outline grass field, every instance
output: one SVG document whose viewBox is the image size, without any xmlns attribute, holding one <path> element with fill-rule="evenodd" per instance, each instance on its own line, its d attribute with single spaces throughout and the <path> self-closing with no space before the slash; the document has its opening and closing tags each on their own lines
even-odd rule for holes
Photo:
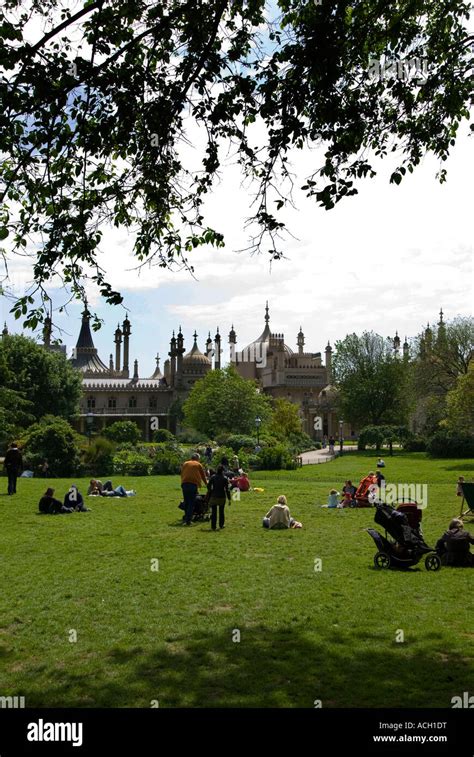
<svg viewBox="0 0 474 757">
<path fill-rule="evenodd" d="M 265 493 L 249 492 L 227 510 L 226 530 L 213 533 L 207 523 L 181 528 L 180 494 L 178 477 L 131 478 L 121 482 L 137 490 L 138 496 L 128 499 L 85 499 L 93 512 L 59 516 L 38 516 L 36 504 L 48 481 L 21 478 L 16 497 L 0 496 L 1 523 L 0 554 L 2 585 L 0 604 L 0 696 L 26 696 L 26 707 L 149 707 L 156 699 L 161 707 L 313 707 L 316 699 L 325 707 L 450 707 L 452 697 L 474 689 L 473 571 L 443 568 L 437 573 L 426 572 L 423 563 L 408 573 L 373 569 L 374 544 L 364 529 L 373 524 L 373 509 L 329 511 L 315 505 L 324 502 L 332 485 L 340 489 L 345 478 L 357 481 L 374 466 L 375 456 L 351 453 L 328 464 L 304 467 L 294 472 L 262 472 L 252 478 L 252 485 L 264 487 Z M 428 483 L 429 503 L 422 520 L 426 540 L 433 545 L 460 507 L 454 486 L 459 475 L 474 477 L 474 461 L 429 461 L 421 454 L 385 456 L 387 482 Z M 286 494 L 292 515 L 304 522 L 302 530 L 268 532 L 261 528 L 261 518 L 281 493 Z M 55 480 L 56 495 L 63 495 L 70 482 Z M 314 572 L 316 558 L 322 559 L 322 571 Z"/>
</svg>

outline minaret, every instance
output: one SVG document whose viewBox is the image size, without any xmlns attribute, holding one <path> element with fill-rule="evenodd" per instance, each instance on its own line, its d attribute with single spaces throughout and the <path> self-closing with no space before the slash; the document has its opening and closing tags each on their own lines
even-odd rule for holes
<svg viewBox="0 0 474 757">
<path fill-rule="evenodd" d="M 215 354 L 214 369 L 218 371 L 221 367 L 221 338 L 218 327 L 215 337 Z"/>
<path fill-rule="evenodd" d="M 230 347 L 230 359 L 231 363 L 236 363 L 236 333 L 232 324 L 228 339 Z"/>
<path fill-rule="evenodd" d="M 120 373 L 121 369 L 121 354 L 122 332 L 119 323 L 115 332 L 115 336 L 114 341 L 116 346 L 115 353 L 115 370 Z"/>
<path fill-rule="evenodd" d="M 209 331 L 208 336 L 208 337 L 206 341 L 206 353 L 205 353 L 209 360 L 211 360 L 212 356 L 212 340 Z"/>
<path fill-rule="evenodd" d="M 114 370 L 113 354 L 111 352 L 109 359 L 109 368 L 110 372 L 113 372 Z"/>
<path fill-rule="evenodd" d="M 396 331 L 396 334 L 393 340 L 393 349 L 395 357 L 398 357 L 400 349 L 400 343 L 401 345 L 400 339 L 398 335 L 398 331 Z"/>
<path fill-rule="evenodd" d="M 433 333 L 429 323 L 428 322 L 425 332 L 424 338 L 426 350 L 427 353 L 431 353 L 432 349 L 432 343 Z"/>
<path fill-rule="evenodd" d="M 409 355 L 409 345 L 407 340 L 407 336 L 405 336 L 405 340 L 403 344 L 403 357 L 404 359 L 408 359 Z"/>
<path fill-rule="evenodd" d="M 269 310 L 268 301 L 266 301 L 265 314 L 265 323 L 268 324 L 270 319 L 269 314 Z"/>
<path fill-rule="evenodd" d="M 138 361 L 136 358 L 134 362 L 134 367 L 133 382 L 137 383 L 139 379 L 138 366 Z"/>
<path fill-rule="evenodd" d="M 440 319 L 438 323 L 437 344 L 438 347 L 442 347 L 446 346 L 447 338 L 446 330 L 446 326 L 443 317 L 443 311 L 441 307 L 440 312 Z"/>
<path fill-rule="evenodd" d="M 327 380 L 328 384 L 331 384 L 332 378 L 332 350 L 329 340 L 325 350 L 325 364 L 327 371 Z"/>
<path fill-rule="evenodd" d="M 178 388 L 181 387 L 183 378 L 183 357 L 185 352 L 184 343 L 184 338 L 180 325 L 177 340 L 177 353 L 176 384 Z"/>
<path fill-rule="evenodd" d="M 302 328 L 300 325 L 300 330 L 297 336 L 297 340 L 298 352 L 299 355 L 303 355 L 305 341 L 303 331 L 302 333 Z"/>
<path fill-rule="evenodd" d="M 8 336 L 9 332 L 8 331 L 7 325 L 5 320 L 4 325 L 4 327 L 2 331 L 2 338 Z"/>
<path fill-rule="evenodd" d="M 172 337 L 170 341 L 170 352 L 168 353 L 170 358 L 170 385 L 174 386 L 175 382 L 176 368 L 176 356 L 177 352 L 176 347 L 176 341 L 175 332 L 173 331 Z"/>
<path fill-rule="evenodd" d="M 44 318 L 43 337 L 43 343 L 45 348 L 49 349 L 51 344 L 52 321 L 49 315 Z"/>
<path fill-rule="evenodd" d="M 124 377 L 129 378 L 129 338 L 131 334 L 131 324 L 126 315 L 122 328 L 124 340 L 123 367 L 123 373 Z"/>
</svg>

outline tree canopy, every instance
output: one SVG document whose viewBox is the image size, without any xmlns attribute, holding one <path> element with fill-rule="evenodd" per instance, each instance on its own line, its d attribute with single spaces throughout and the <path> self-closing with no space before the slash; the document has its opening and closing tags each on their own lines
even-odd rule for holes
<svg viewBox="0 0 474 757">
<path fill-rule="evenodd" d="M 26 412 L 25 420 L 38 420 L 48 414 L 70 419 L 78 412 L 79 400 L 82 393 L 82 383 L 80 373 L 73 368 L 63 353 L 56 351 L 49 351 L 29 338 L 18 335 L 9 335 L 2 338 L 0 342 L 0 371 L 3 387 L 18 396 L 23 400 L 19 410 Z M 15 410 L 15 417 L 19 423 L 24 416 L 17 413 L 18 407 L 12 407 L 11 399 L 6 398 L 5 406 Z"/>
<path fill-rule="evenodd" d="M 336 352 L 333 362 L 334 379 L 338 392 L 338 400 L 339 410 L 345 419 L 354 425 L 361 427 L 369 425 L 394 424 L 402 424 L 406 421 L 409 408 L 407 391 L 408 367 L 405 360 L 401 359 L 394 354 L 392 342 L 373 332 L 365 332 L 360 336 L 351 333 L 344 340 L 336 342 Z"/>
<path fill-rule="evenodd" d="M 72 8 L 57 0 L 5 0 L 0 27 L 0 239 L 5 240 L 5 255 L 30 254 L 34 263 L 35 286 L 15 303 L 15 314 L 33 328 L 44 315 L 35 293 L 47 300 L 47 288 L 56 275 L 61 277 L 72 296 L 83 297 L 84 276 L 91 276 L 108 302 L 121 302 L 100 265 L 101 242 L 109 224 L 134 232 L 136 263 L 184 264 L 192 268 L 192 250 L 200 245 L 223 245 L 223 229 L 209 227 L 203 206 L 228 152 L 254 186 L 255 194 L 249 249 L 269 251 L 271 258 L 280 258 L 285 206 L 292 201 L 291 150 L 318 146 L 301 189 L 325 210 L 356 192 L 361 179 L 376 175 L 375 160 L 393 153 L 399 161 L 389 180 L 398 185 L 428 151 L 445 162 L 467 112 L 472 85 L 472 36 L 467 29 L 471 3 L 461 1 L 441 3 L 430 0 L 344 0 L 338 1 L 264 0 L 90 0 Z"/>
<path fill-rule="evenodd" d="M 214 438 L 218 433 L 229 432 L 236 434 L 255 434 L 255 417 L 260 417 L 263 423 L 271 418 L 271 402 L 269 397 L 258 392 L 255 383 L 240 377 L 231 364 L 226 369 L 209 371 L 207 375 L 193 386 L 190 393 L 183 406 L 185 424 L 205 434 L 210 438 Z"/>
</svg>

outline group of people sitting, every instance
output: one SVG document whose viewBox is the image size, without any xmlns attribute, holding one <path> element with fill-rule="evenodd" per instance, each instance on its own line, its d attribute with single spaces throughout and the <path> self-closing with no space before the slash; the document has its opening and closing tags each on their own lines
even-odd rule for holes
<svg viewBox="0 0 474 757">
<path fill-rule="evenodd" d="M 470 551 L 470 545 L 474 543 L 474 538 L 469 532 L 464 529 L 464 525 L 462 520 L 458 518 L 451 519 L 448 529 L 438 541 L 436 545 L 436 550 L 441 559 L 442 564 L 453 567 L 474 567 L 474 556 Z"/>
<path fill-rule="evenodd" d="M 39 502 L 39 512 L 43 514 L 69 514 L 75 512 L 87 512 L 91 510 L 85 506 L 83 498 L 76 485 L 73 483 L 62 501 L 54 497 L 55 490 L 49 487 Z"/>
<path fill-rule="evenodd" d="M 380 490 L 385 484 L 385 476 L 378 470 L 375 472 L 369 472 L 367 476 L 359 483 L 359 489 L 350 480 L 346 480 L 340 492 L 334 488 L 329 491 L 327 504 L 321 506 L 331 508 L 338 508 L 355 507 L 359 506 L 358 497 L 362 500 L 368 500 L 368 496 L 370 487 L 374 488 L 376 485 Z M 359 490 L 359 496 L 355 496 Z"/>
<path fill-rule="evenodd" d="M 87 492 L 88 496 L 118 497 L 124 497 L 135 496 L 136 494 L 135 490 L 127 490 L 121 485 L 119 485 L 114 488 L 112 482 L 109 480 L 102 484 L 101 480 L 91 479 Z"/>
</svg>

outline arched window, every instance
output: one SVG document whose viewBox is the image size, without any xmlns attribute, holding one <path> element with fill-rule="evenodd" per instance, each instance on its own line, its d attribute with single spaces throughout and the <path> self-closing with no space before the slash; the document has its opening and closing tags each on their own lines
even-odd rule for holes
<svg viewBox="0 0 474 757">
<path fill-rule="evenodd" d="M 129 398 L 129 404 L 128 402 L 129 408 L 136 408 L 137 406 L 137 401 L 136 397 L 133 396 Z"/>
<path fill-rule="evenodd" d="M 87 399 L 87 408 L 88 410 L 92 410 L 95 409 L 96 405 L 96 401 L 95 397 L 91 396 L 90 395 Z"/>
<path fill-rule="evenodd" d="M 115 397 L 109 397 L 108 400 L 108 408 L 111 409 L 116 409 L 117 405 L 117 401 Z"/>
</svg>

